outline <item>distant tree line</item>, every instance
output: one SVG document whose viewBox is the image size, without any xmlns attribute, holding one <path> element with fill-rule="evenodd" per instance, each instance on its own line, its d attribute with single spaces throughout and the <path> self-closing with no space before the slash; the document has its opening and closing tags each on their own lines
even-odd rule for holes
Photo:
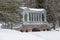
<svg viewBox="0 0 60 40">
<path fill-rule="evenodd" d="M 12 25 L 13 25 L 13 23 L 19 23 L 23 21 L 21 19 L 22 18 L 21 11 L 19 11 L 21 9 L 19 8 L 21 6 L 21 4 L 19 0 L 0 0 L 0 22 L 6 23 L 4 24 L 6 28 L 7 27 L 8 28 L 9 27 L 9 24 L 11 26 L 11 29 L 12 29 Z M 6 25 L 7 24 L 7 26 Z M 8 26 L 8 27 L 7 27 Z"/>
<path fill-rule="evenodd" d="M 0 0 L 0 21 L 5 22 L 20 22 L 21 20 L 20 19 L 22 15 L 21 16 L 20 12 L 16 11 L 18 10 L 20 6 L 20 2 L 15 0 Z"/>
<path fill-rule="evenodd" d="M 53 23 L 56 27 L 57 24 L 59 27 L 60 18 L 59 14 L 60 16 L 60 5 L 59 7 L 60 1 L 58 0 L 36 0 L 36 8 L 42 8 L 46 9 L 47 13 L 47 20 L 49 23 Z"/>
</svg>

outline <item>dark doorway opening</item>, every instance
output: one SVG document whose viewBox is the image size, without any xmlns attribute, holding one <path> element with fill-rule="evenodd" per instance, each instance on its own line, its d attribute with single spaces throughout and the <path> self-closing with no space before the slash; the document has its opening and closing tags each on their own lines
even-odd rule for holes
<svg viewBox="0 0 60 40">
<path fill-rule="evenodd" d="M 40 31 L 38 28 L 33 28 L 32 30 L 33 32 Z"/>
<path fill-rule="evenodd" d="M 44 32 L 46 29 L 43 29 Z"/>
<path fill-rule="evenodd" d="M 28 32 L 28 30 L 25 31 Z"/>
<path fill-rule="evenodd" d="M 19 30 L 22 32 L 23 32 L 23 30 Z"/>
<path fill-rule="evenodd" d="M 47 29 L 47 31 L 50 31 L 50 29 Z"/>
</svg>

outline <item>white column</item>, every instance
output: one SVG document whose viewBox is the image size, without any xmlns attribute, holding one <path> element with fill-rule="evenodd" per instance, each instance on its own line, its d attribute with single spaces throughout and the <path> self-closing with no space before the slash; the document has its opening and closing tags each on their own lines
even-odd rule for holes
<svg viewBox="0 0 60 40">
<path fill-rule="evenodd" d="M 33 13 L 31 13 L 32 15 L 31 19 L 32 17 L 32 22 L 33 20 Z"/>
<path fill-rule="evenodd" d="M 37 21 L 37 13 L 35 14 L 36 18 L 36 23 Z"/>
<path fill-rule="evenodd" d="M 33 21 L 33 12 L 32 14 L 32 23 Z"/>
<path fill-rule="evenodd" d="M 42 22 L 42 12 L 41 14 L 41 24 Z"/>
<path fill-rule="evenodd" d="M 27 22 L 29 22 L 29 13 L 27 13 Z"/>
<path fill-rule="evenodd" d="M 39 21 L 39 12 L 38 14 L 38 23 Z"/>
<path fill-rule="evenodd" d="M 31 13 L 29 13 L 29 20 L 31 23 Z"/>
<path fill-rule="evenodd" d="M 35 22 L 35 12 L 34 14 L 34 24 Z"/>
<path fill-rule="evenodd" d="M 37 14 L 37 23 L 38 21 L 38 12 Z"/>
<path fill-rule="evenodd" d="M 30 13 L 31 19 L 31 23 L 32 21 L 32 13 Z"/>
<path fill-rule="evenodd" d="M 46 18 L 46 13 L 44 13 L 44 21 L 46 22 L 47 21 Z"/>
<path fill-rule="evenodd" d="M 35 14 L 35 23 L 36 21 L 36 12 Z"/>
<path fill-rule="evenodd" d="M 29 15 L 29 23 L 31 21 L 30 18 L 30 12 Z"/>
<path fill-rule="evenodd" d="M 41 22 L 41 13 L 39 13 L 39 22 Z"/>
<path fill-rule="evenodd" d="M 34 21 L 34 12 L 33 14 L 33 23 Z"/>
<path fill-rule="evenodd" d="M 25 22 L 24 14 L 25 15 L 23 12 L 23 22 Z"/>
</svg>

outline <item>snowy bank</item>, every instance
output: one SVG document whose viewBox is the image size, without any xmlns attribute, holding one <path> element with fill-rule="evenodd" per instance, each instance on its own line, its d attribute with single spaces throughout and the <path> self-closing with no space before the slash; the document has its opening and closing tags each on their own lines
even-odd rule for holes
<svg viewBox="0 0 60 40">
<path fill-rule="evenodd" d="M 7 29 L 0 29 L 0 40 L 60 40 L 60 31 L 46 31 L 34 32 L 26 32 L 28 33 L 24 32 L 21 32 L 13 30 Z"/>
<path fill-rule="evenodd" d="M 60 40 L 60 31 L 43 31 L 45 32 L 42 31 L 40 32 L 31 32 L 33 33 L 29 32 L 28 34 L 31 34 L 44 39 L 47 40 Z"/>
<path fill-rule="evenodd" d="M 22 33 L 18 31 L 6 29 L 0 29 L 0 40 L 45 40 L 43 38 L 37 37 L 33 35 L 32 34 Z"/>
</svg>

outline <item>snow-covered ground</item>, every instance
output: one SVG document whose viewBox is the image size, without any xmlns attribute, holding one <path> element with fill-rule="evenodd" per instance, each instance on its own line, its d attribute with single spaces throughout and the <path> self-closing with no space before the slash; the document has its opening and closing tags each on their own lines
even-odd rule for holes
<svg viewBox="0 0 60 40">
<path fill-rule="evenodd" d="M 29 32 L 29 34 L 31 34 L 44 39 L 47 40 L 60 40 L 60 31 L 47 31 L 43 32 L 44 31 L 40 32 L 31 32 L 33 33 Z"/>
<path fill-rule="evenodd" d="M 0 29 L 0 40 L 60 40 L 60 31 L 46 31 L 34 32 L 26 32 L 28 33 L 24 32 L 21 32 L 13 30 L 7 29 Z"/>
<path fill-rule="evenodd" d="M 22 33 L 18 31 L 6 29 L 0 29 L 0 40 L 45 40 L 42 38 L 38 37 L 31 34 L 25 33 L 26 32 Z"/>
</svg>

